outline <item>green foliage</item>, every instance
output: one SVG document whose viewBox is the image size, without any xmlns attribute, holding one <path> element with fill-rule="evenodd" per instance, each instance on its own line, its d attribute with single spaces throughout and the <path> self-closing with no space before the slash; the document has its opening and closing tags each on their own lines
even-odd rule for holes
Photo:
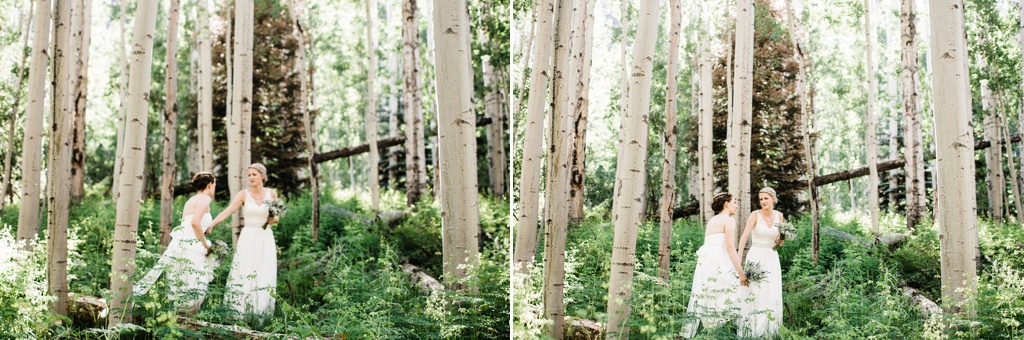
<svg viewBox="0 0 1024 340">
<path fill-rule="evenodd" d="M 497 339 L 508 335 L 508 250 L 507 225 L 508 207 L 490 199 L 481 199 L 482 229 L 492 234 L 482 246 L 479 266 L 469 269 L 470 276 L 461 283 L 473 288 L 462 291 L 444 291 L 427 297 L 403 269 L 403 263 L 413 263 L 439 279 L 441 247 L 439 210 L 428 194 L 395 228 L 375 219 L 361 196 L 322 196 L 320 237 L 314 242 L 310 230 L 310 196 L 306 193 L 287 203 L 289 213 L 273 228 L 279 249 L 277 303 L 273 317 L 261 320 L 248 317 L 240 319 L 223 303 L 231 260 L 224 261 L 217 267 L 200 312 L 188 317 L 215 324 L 237 325 L 260 331 L 292 336 L 337 335 L 353 338 L 418 338 L 457 339 L 466 338 Z M 134 338 L 233 338 L 227 330 L 208 327 L 185 327 L 165 293 L 172 283 L 165 275 L 146 295 L 134 297 L 135 326 L 112 329 L 89 328 L 105 326 L 104 320 L 71 320 L 63 326 L 55 326 L 56 317 L 49 313 L 45 273 L 45 247 L 37 247 L 34 255 L 17 253 L 10 244 L 0 255 L 0 305 L 0 319 L 19 321 L 1 330 L 0 336 L 95 338 L 121 337 Z M 116 217 L 113 202 L 98 196 L 89 196 L 71 211 L 69 234 L 69 283 L 71 292 L 102 297 L 109 294 L 110 256 L 113 234 L 109 231 Z M 141 205 L 135 279 L 141 278 L 158 261 L 158 208 L 153 200 Z M 402 207 L 405 197 L 393 191 L 382 196 L 382 207 Z M 231 240 L 230 230 L 225 224 L 215 227 L 210 239 Z M 0 229 L 0 243 L 13 241 L 11 225 Z M 16 223 L 17 206 L 3 212 L 4 223 Z M 180 211 L 186 197 L 175 200 L 175 211 Z M 214 202 L 212 212 L 223 210 L 222 203 Z"/>
<path fill-rule="evenodd" d="M 798 239 L 787 241 L 778 249 L 783 270 L 783 311 L 782 338 L 808 339 L 919 338 L 933 339 L 958 338 L 985 339 L 1019 338 L 1024 334 L 1024 280 L 1020 274 L 1024 249 L 1018 241 L 1024 232 L 1017 225 L 982 222 L 979 229 L 982 256 L 978 292 L 969 302 L 977 306 L 977 318 L 944 313 L 928 318 L 902 292 L 904 286 L 915 288 L 926 297 L 941 304 L 939 285 L 939 249 L 936 229 L 926 219 L 906 242 L 891 249 L 882 244 L 872 245 L 868 220 L 861 215 L 825 210 L 821 216 L 821 247 L 817 264 L 811 260 L 811 228 L 809 219 L 792 220 L 799 233 Z M 632 337 L 643 339 L 674 339 L 689 316 L 685 313 L 696 259 L 694 253 L 703 241 L 703 226 L 692 220 L 678 220 L 673 226 L 670 278 L 666 283 L 657 278 L 657 223 L 644 224 L 639 230 L 631 315 L 628 321 Z M 603 218 L 590 218 L 568 236 L 566 268 L 566 315 L 604 322 L 612 235 L 611 225 Z M 516 278 L 514 307 L 517 335 L 542 334 L 545 325 L 540 308 L 540 268 L 534 268 L 532 279 Z M 700 331 L 697 338 L 735 337 L 735 326 L 728 325 Z M 886 215 L 883 219 L 883 230 L 902 230 L 902 217 Z M 852 240 L 836 237 L 840 232 L 852 235 Z"/>
</svg>

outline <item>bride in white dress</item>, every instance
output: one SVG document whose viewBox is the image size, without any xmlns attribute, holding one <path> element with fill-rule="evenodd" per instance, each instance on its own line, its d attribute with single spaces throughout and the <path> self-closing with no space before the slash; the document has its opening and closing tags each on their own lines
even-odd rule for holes
<svg viewBox="0 0 1024 340">
<path fill-rule="evenodd" d="M 697 319 L 683 326 L 683 336 L 689 338 L 695 335 L 701 322 L 707 328 L 715 328 L 724 324 L 730 309 L 740 308 L 736 293 L 738 285 L 747 286 L 747 279 L 740 265 L 740 259 L 732 241 L 735 239 L 736 221 L 730 216 L 735 214 L 737 208 L 731 194 L 721 193 L 713 197 L 712 208 L 717 214 L 709 220 L 705 232 L 704 244 L 697 252 L 698 259 L 695 270 L 687 312 Z"/>
<path fill-rule="evenodd" d="M 749 286 L 749 303 L 745 304 L 737 334 L 742 337 L 766 337 L 778 334 L 782 320 L 783 301 L 782 296 L 781 267 L 778 254 L 773 247 L 784 243 L 779 238 L 780 233 L 776 223 L 782 223 L 784 219 L 783 214 L 773 209 L 778 200 L 775 190 L 769 187 L 764 187 L 758 194 L 761 209 L 752 212 L 740 240 L 741 245 L 745 245 L 749 236 L 752 244 L 746 259 L 746 263 L 757 262 L 767 271 L 766 280 Z M 744 247 L 740 246 L 740 256 Z"/>
<path fill-rule="evenodd" d="M 272 295 L 277 286 L 277 250 L 272 229 L 269 225 L 277 222 L 278 217 L 269 217 L 269 205 L 264 202 L 270 198 L 277 199 L 277 192 L 263 186 L 267 177 L 266 166 L 255 162 L 247 169 L 250 188 L 237 193 L 232 200 L 230 205 L 215 218 L 213 224 L 221 223 L 241 206 L 244 225 L 238 237 L 227 285 L 228 290 L 224 303 L 241 315 L 248 314 L 268 316 L 274 312 L 275 301 Z"/>
<path fill-rule="evenodd" d="M 174 302 L 176 309 L 190 314 L 198 311 L 205 297 L 208 285 L 213 280 L 213 272 L 217 265 L 215 258 L 209 256 L 211 243 L 204 235 L 210 233 L 213 223 L 209 209 L 216 187 L 215 179 L 210 172 L 199 172 L 194 175 L 190 184 L 197 192 L 184 204 L 181 224 L 171 231 L 171 240 L 159 261 L 133 288 L 133 295 L 145 295 L 163 272 L 167 271 L 168 285 L 168 299 Z"/>
</svg>

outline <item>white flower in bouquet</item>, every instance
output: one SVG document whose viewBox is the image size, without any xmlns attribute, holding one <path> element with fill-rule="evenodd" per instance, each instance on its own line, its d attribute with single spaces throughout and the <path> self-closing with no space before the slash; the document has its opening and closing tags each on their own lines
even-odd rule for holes
<svg viewBox="0 0 1024 340">
<path fill-rule="evenodd" d="M 780 240 L 792 240 L 797 239 L 798 233 L 796 227 L 792 223 L 786 222 L 780 223 L 775 223 L 775 227 L 777 227 L 780 233 Z"/>
<path fill-rule="evenodd" d="M 212 241 L 212 245 L 210 247 L 210 255 L 215 255 L 219 259 L 223 259 L 228 258 L 230 252 L 230 248 L 224 241 L 220 240 Z M 209 239 L 206 240 L 209 242 Z"/>
<path fill-rule="evenodd" d="M 279 219 L 284 216 L 287 210 L 285 203 L 280 199 L 274 199 L 272 198 L 265 201 L 264 204 L 268 205 L 269 209 L 269 217 L 278 217 Z M 266 229 L 269 223 L 265 223 L 262 229 Z"/>
</svg>

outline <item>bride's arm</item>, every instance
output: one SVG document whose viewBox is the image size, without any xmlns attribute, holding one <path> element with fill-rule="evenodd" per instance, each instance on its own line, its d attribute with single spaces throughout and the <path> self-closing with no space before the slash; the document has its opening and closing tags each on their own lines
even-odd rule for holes
<svg viewBox="0 0 1024 340">
<path fill-rule="evenodd" d="M 278 223 L 280 219 L 278 216 L 274 216 L 269 219 L 268 222 L 272 224 Z M 272 189 L 270 189 L 271 198 L 276 199 L 278 199 L 278 195 L 276 190 Z"/>
<path fill-rule="evenodd" d="M 196 236 L 196 237 L 205 248 L 209 249 L 202 224 L 202 218 L 209 210 L 210 204 L 212 199 L 199 199 L 196 203 L 192 214 L 191 225 Z"/>
<path fill-rule="evenodd" d="M 221 222 L 225 220 L 233 213 L 242 205 L 244 201 L 244 197 L 245 193 L 240 190 L 232 200 L 230 205 L 226 208 L 220 213 L 216 217 L 211 225 L 212 226 L 216 225 Z"/>
<path fill-rule="evenodd" d="M 739 260 L 743 258 L 743 254 L 747 240 L 748 240 L 751 231 L 756 224 L 756 217 L 754 214 L 750 214 L 747 222 L 743 232 L 741 236 L 737 251 Z"/>
<path fill-rule="evenodd" d="M 784 240 L 782 239 L 781 238 L 781 234 L 778 236 L 777 237 L 776 242 L 778 246 L 782 246 L 784 244 Z M 784 215 L 781 212 L 777 212 L 779 216 L 779 223 L 784 223 L 785 221 Z"/>
<path fill-rule="evenodd" d="M 747 286 L 747 278 L 740 264 L 740 259 L 731 240 L 735 239 L 736 221 L 731 218 L 727 218 L 724 230 L 725 243 L 728 256 L 736 271 L 740 280 L 740 285 Z"/>
</svg>

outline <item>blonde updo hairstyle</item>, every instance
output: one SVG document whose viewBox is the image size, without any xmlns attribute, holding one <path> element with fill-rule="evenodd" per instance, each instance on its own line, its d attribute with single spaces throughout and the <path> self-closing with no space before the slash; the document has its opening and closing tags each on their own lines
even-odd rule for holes
<svg viewBox="0 0 1024 340">
<path fill-rule="evenodd" d="M 769 194 L 772 198 L 773 200 L 773 204 L 777 204 L 779 200 L 776 192 L 773 188 L 769 187 L 764 187 L 758 192 L 761 193 L 765 193 Z"/>
</svg>

